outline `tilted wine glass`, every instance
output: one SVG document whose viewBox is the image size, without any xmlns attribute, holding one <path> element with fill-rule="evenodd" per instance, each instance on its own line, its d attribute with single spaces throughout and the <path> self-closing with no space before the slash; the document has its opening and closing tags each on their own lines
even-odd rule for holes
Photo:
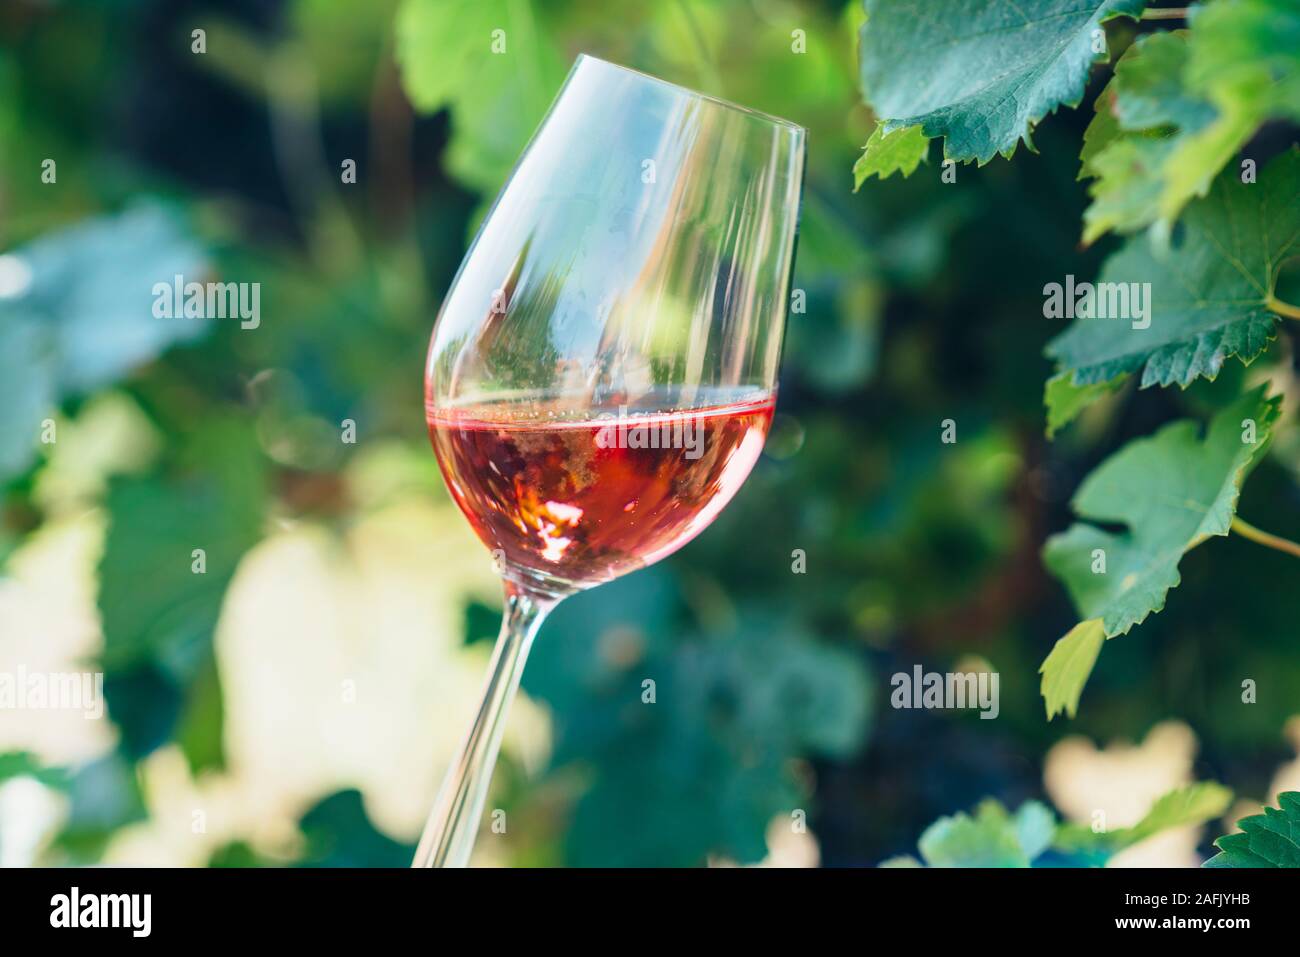
<svg viewBox="0 0 1300 957">
<path fill-rule="evenodd" d="M 438 795 L 416 855 L 415 866 L 464 866 L 469 861 L 509 705 L 517 690 L 527 653 L 545 615 L 560 599 L 664 558 L 704 529 L 735 494 L 760 454 L 773 411 L 802 188 L 805 132 L 799 126 L 582 55 L 483 223 L 445 299 L 432 336 L 426 371 L 426 412 L 435 453 L 452 496 L 495 557 L 505 588 L 505 614 L 479 711 Z"/>
</svg>

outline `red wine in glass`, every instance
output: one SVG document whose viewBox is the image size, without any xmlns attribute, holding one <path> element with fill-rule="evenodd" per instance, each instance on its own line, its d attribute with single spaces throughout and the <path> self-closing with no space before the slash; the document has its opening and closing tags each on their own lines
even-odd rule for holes
<svg viewBox="0 0 1300 957">
<path fill-rule="evenodd" d="M 582 588 L 607 581 L 670 555 L 704 529 L 732 498 L 759 457 L 772 417 L 776 397 L 763 391 L 735 397 L 706 391 L 699 406 L 683 410 L 659 412 L 653 399 L 597 414 L 587 405 L 561 400 L 489 402 L 427 412 L 432 442 L 451 494 L 487 548 L 500 551 L 505 565 L 546 589 Z"/>
</svg>

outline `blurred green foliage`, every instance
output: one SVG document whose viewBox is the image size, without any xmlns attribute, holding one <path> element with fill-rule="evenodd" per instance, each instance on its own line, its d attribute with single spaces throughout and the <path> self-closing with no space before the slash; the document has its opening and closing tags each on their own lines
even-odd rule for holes
<svg viewBox="0 0 1300 957">
<path fill-rule="evenodd" d="M 1222 814 L 1228 808 L 1232 792 L 1213 782 L 1203 782 L 1176 789 L 1160 797 L 1133 826 L 1100 831 L 1084 825 L 1059 823 L 1052 811 L 1038 801 L 1026 801 L 1012 814 L 996 800 L 981 801 L 973 816 L 962 812 L 935 821 L 922 834 L 917 845 L 926 867 L 1056 867 L 1103 866 L 1117 853 L 1145 839 L 1177 827 L 1200 824 Z M 922 866 L 915 858 L 904 856 L 885 861 L 881 866 L 904 867 Z"/>
<path fill-rule="evenodd" d="M 348 478 L 359 457 L 384 442 L 429 458 L 421 402 L 423 359 L 433 317 L 477 224 L 577 54 L 584 51 L 800 122 L 811 144 L 795 285 L 807 293 L 805 312 L 790 315 L 778 416 L 763 461 L 714 527 L 668 562 L 564 603 L 543 629 L 523 689 L 551 714 L 551 751 L 540 768 L 506 752 L 493 799 L 513 820 L 502 859 L 516 864 L 680 864 L 764 858 L 769 824 L 803 812 L 828 864 L 874 863 L 912 849 L 926 825 L 992 795 L 1013 808 L 1042 795 L 1042 756 L 1066 732 L 1135 738 L 1168 716 L 1187 721 L 1203 743 L 1198 776 L 1259 796 L 1288 752 L 1280 730 L 1300 699 L 1293 596 L 1300 580 L 1296 561 L 1235 539 L 1184 558 L 1179 601 L 1101 658 L 1089 685 L 1089 706 L 1072 726 L 1043 721 L 1037 664 L 1077 618 L 1037 556 L 1046 535 L 1069 525 L 1068 497 L 1085 473 L 1127 440 L 1187 414 L 1202 415 L 1245 376 L 1237 367 L 1181 393 L 1117 391 L 1051 445 L 1043 437 L 1044 344 L 1062 329 L 1041 315 L 1044 283 L 1095 274 L 1111 240 L 1079 249 L 1078 143 L 1089 116 L 1063 110 L 1034 131 L 1037 152 L 961 169 L 944 184 L 936 164 L 853 191 L 852 164 L 876 125 L 858 90 L 857 3 L 726 0 L 651 4 L 312 0 L 50 5 L 19 1 L 0 10 L 0 252 L 17 295 L 0 295 L 0 563 L 63 518 L 92 509 L 106 523 L 95 583 L 114 748 L 93 760 L 54 769 L 21 754 L 0 755 L 0 779 L 34 774 L 67 797 L 67 814 L 45 856 L 52 861 L 96 861 L 114 836 L 161 814 L 141 785 L 149 756 L 177 744 L 193 773 L 221 771 L 227 714 L 213 641 L 228 588 L 248 551 L 284 525 L 312 525 L 338 543 L 366 513 Z M 300 817 L 295 850 L 273 853 L 251 832 L 221 845 L 211 864 L 404 865 L 413 835 L 386 833 L 354 790 L 318 794 Z M 1001 717 L 885 709 L 889 675 L 915 665 L 955 671 L 974 661 L 1001 673 Z M 153 320 L 146 293 L 175 272 L 262 283 L 262 325 Z M 1243 494 L 1243 511 L 1281 535 L 1300 536 L 1299 445 L 1278 442 Z M 98 422 L 103 402 L 121 402 L 137 444 L 88 461 L 38 438 L 47 417 L 67 436 Z M 490 637 L 496 608 L 468 592 L 460 609 L 468 641 Z M 1292 373 L 1291 330 L 1284 330 L 1269 359 Z M 446 503 L 432 469 L 417 477 L 428 500 Z M 507 55 L 487 56 L 488 33 L 506 30 Z M 1240 680 L 1259 681 L 1259 703 L 1242 707 Z M 194 541 L 204 541 L 206 574 L 191 575 Z M 357 423 L 357 446 L 337 440 L 344 419 Z M 57 183 L 41 183 L 43 159 L 57 159 Z M 192 29 L 206 29 L 206 53 L 191 53 Z M 343 160 L 357 161 L 357 183 L 340 182 Z M 957 444 L 938 441 L 945 419 L 956 422 Z M 647 677 L 655 682 L 656 707 L 641 705 Z M 471 559 L 450 553 L 434 578 Z"/>
</svg>

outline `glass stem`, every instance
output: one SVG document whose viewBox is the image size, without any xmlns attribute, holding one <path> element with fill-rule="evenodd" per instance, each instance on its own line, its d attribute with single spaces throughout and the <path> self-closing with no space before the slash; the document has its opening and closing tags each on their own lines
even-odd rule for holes
<svg viewBox="0 0 1300 957">
<path fill-rule="evenodd" d="M 508 581 L 505 585 L 506 607 L 478 713 L 442 785 L 421 838 L 412 867 L 464 867 L 468 865 L 497 756 L 510 704 L 516 694 L 530 648 L 543 620 L 558 599 L 529 592 Z"/>
</svg>

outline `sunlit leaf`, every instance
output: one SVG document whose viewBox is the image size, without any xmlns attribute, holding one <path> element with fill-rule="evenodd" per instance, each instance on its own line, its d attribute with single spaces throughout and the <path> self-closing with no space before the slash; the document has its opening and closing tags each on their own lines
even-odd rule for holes
<svg viewBox="0 0 1300 957">
<path fill-rule="evenodd" d="M 885 124 L 879 123 L 864 147 L 864 151 L 855 164 L 853 170 L 855 191 L 872 175 L 885 180 L 895 172 L 901 172 L 904 177 L 909 176 L 926 157 L 929 141 L 917 126 L 896 128 L 887 132 Z"/>
<path fill-rule="evenodd" d="M 1074 718 L 1083 688 L 1094 666 L 1106 636 L 1102 621 L 1094 618 L 1079 623 L 1058 641 L 1039 669 L 1042 676 L 1041 691 L 1049 720 L 1061 711 Z"/>
<path fill-rule="evenodd" d="M 1202 824 L 1223 814 L 1231 802 L 1233 795 L 1231 790 L 1215 782 L 1198 782 L 1170 791 L 1159 798 L 1138 823 L 1130 827 L 1098 832 L 1086 825 L 1067 825 L 1062 827 L 1056 839 L 1056 847 L 1064 852 L 1083 855 L 1098 863 L 1141 841 L 1170 829 Z"/>
<path fill-rule="evenodd" d="M 1268 120 L 1300 118 L 1300 10 L 1289 0 L 1217 0 L 1191 7 L 1188 31 L 1155 34 L 1139 38 L 1119 62 L 1114 78 L 1098 99 L 1098 115 L 1085 140 L 1081 175 L 1098 177 L 1089 189 L 1094 199 L 1085 216 L 1084 240 L 1089 242 L 1110 230 L 1128 233 L 1156 222 L 1166 234 L 1189 201 L 1208 192 L 1215 178 Z"/>
<path fill-rule="evenodd" d="M 428 112 L 450 107 L 454 134 L 446 161 L 453 174 L 471 186 L 493 193 L 500 187 L 558 91 L 566 68 L 543 28 L 532 5 L 501 0 L 404 0 L 396 17 L 397 55 L 405 88 L 415 108 Z"/>
</svg>

